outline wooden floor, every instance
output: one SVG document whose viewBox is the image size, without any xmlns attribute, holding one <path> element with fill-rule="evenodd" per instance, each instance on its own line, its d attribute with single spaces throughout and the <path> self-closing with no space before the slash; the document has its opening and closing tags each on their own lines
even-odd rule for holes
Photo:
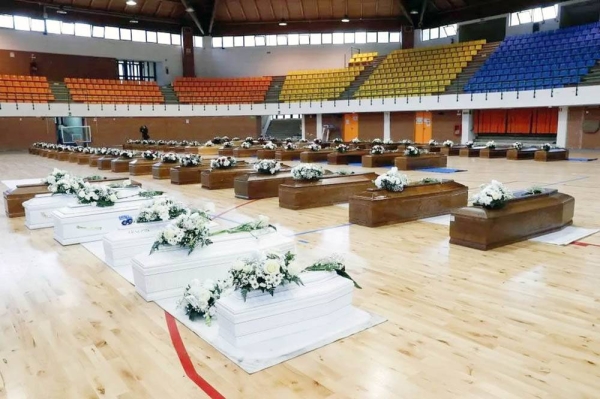
<svg viewBox="0 0 600 399">
<path fill-rule="evenodd" d="M 298 234 L 299 258 L 311 259 L 333 252 L 345 253 L 350 271 L 364 289 L 355 291 L 355 305 L 388 318 L 384 324 L 253 375 L 244 372 L 182 325 L 178 327 L 197 372 L 226 398 L 290 399 L 295 398 L 461 398 L 523 399 L 528 398 L 600 398 L 600 234 L 581 241 L 598 245 L 561 247 L 523 241 L 488 253 L 449 245 L 447 227 L 421 222 L 371 229 L 348 224 L 347 208 L 336 206 L 303 211 L 279 210 L 276 198 L 253 202 L 227 213 L 228 219 L 267 214 L 284 232 Z M 163 310 L 136 295 L 134 288 L 81 246 L 63 247 L 53 240 L 51 229 L 31 231 L 25 228 L 23 218 L 9 219 L 2 213 L 0 226 L 0 399 L 175 398 L 204 398 L 208 397 L 185 375 L 168 333 Z M 447 166 L 469 171 L 436 177 L 453 178 L 475 190 L 481 183 L 498 178 L 514 190 L 539 185 L 553 187 L 576 197 L 575 226 L 600 227 L 600 161 L 543 163 L 528 161 L 485 160 L 451 157 Z M 55 166 L 85 177 L 92 174 L 111 175 L 91 168 L 24 154 L 0 154 L 0 180 L 43 177 Z M 216 203 L 218 213 L 246 203 L 233 197 L 233 190 L 206 191 L 197 186 L 177 186 L 140 176 L 145 187 L 163 190 L 193 206 L 209 199 Z M 572 156 L 600 157 L 599 153 L 572 154 Z M 408 172 L 410 177 L 421 178 L 431 174 Z"/>
</svg>

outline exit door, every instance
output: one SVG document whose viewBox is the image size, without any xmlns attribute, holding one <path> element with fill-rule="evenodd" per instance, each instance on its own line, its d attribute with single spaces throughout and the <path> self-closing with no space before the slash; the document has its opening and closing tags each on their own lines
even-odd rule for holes
<svg viewBox="0 0 600 399">
<path fill-rule="evenodd" d="M 432 112 L 416 112 L 414 139 L 414 143 L 427 143 L 431 140 L 432 136 Z"/>
</svg>

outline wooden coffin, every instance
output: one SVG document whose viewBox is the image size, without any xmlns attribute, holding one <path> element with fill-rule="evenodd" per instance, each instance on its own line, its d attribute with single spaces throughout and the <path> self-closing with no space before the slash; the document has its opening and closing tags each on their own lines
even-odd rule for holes
<svg viewBox="0 0 600 399">
<path fill-rule="evenodd" d="M 126 158 L 118 157 L 120 158 L 113 159 L 111 162 L 111 171 L 117 173 L 125 173 L 129 172 L 129 163 L 134 159 L 130 158 Z"/>
<path fill-rule="evenodd" d="M 277 149 L 275 159 L 278 160 L 282 161 L 299 160 L 302 152 L 306 150 L 302 149 L 288 150 L 281 149 Z"/>
<path fill-rule="evenodd" d="M 218 155 L 221 156 L 233 156 L 233 152 L 234 148 L 230 147 L 231 148 L 222 148 L 218 149 Z"/>
<path fill-rule="evenodd" d="M 77 160 L 77 164 L 82 165 L 89 165 L 89 159 L 91 156 L 91 154 L 87 153 L 80 153 L 78 156 Z"/>
<path fill-rule="evenodd" d="M 178 165 L 176 164 L 178 163 L 168 163 L 158 162 L 152 165 L 152 173 L 153 179 L 170 179 L 170 169 Z"/>
<path fill-rule="evenodd" d="M 575 201 L 573 197 L 559 192 L 555 189 L 544 189 L 543 193 L 534 195 L 525 195 L 521 193 L 515 193 L 516 198 L 508 201 L 502 209 L 492 210 L 474 206 L 466 207 L 453 211 L 450 226 L 450 243 L 482 250 L 488 250 L 552 232 L 572 223 Z"/>
<path fill-rule="evenodd" d="M 185 147 L 185 151 L 189 153 L 196 154 L 198 154 L 204 156 L 208 155 L 213 156 L 219 155 L 219 147 L 217 146 L 214 146 L 210 147 Z"/>
<path fill-rule="evenodd" d="M 78 161 L 78 156 L 82 153 L 78 152 L 72 152 L 69 154 L 68 161 L 68 162 L 73 163 L 77 163 Z"/>
<path fill-rule="evenodd" d="M 375 227 L 411 221 L 450 213 L 452 210 L 466 206 L 468 202 L 468 187 L 451 180 L 445 180 L 440 183 L 423 183 L 406 186 L 403 192 L 389 192 L 385 190 L 372 189 L 352 196 L 349 201 L 349 222 L 368 227 Z"/>
<path fill-rule="evenodd" d="M 45 149 L 39 149 L 38 154 L 39 156 L 44 157 L 48 157 L 49 150 Z"/>
<path fill-rule="evenodd" d="M 362 156 L 370 154 L 370 150 L 351 150 L 345 153 L 333 152 L 328 155 L 327 160 L 329 164 L 336 165 L 346 165 L 350 163 L 362 163 Z"/>
<path fill-rule="evenodd" d="M 58 152 L 56 158 L 59 161 L 68 161 L 71 153 L 66 151 L 60 151 L 62 152 Z"/>
<path fill-rule="evenodd" d="M 444 147 L 446 146 L 440 148 L 440 154 L 448 156 L 459 156 L 460 150 L 463 148 L 467 148 L 465 147 L 458 146 L 448 147 Z"/>
<path fill-rule="evenodd" d="M 370 154 L 362 156 L 362 166 L 371 168 L 376 167 L 390 166 L 394 165 L 395 158 L 402 156 L 402 153 L 396 152 L 389 152 L 391 153 L 377 154 L 379 155 Z"/>
<path fill-rule="evenodd" d="M 152 174 L 152 166 L 157 162 L 154 160 L 149 160 L 142 158 L 137 158 L 128 163 L 129 169 L 129 174 L 133 176 L 148 175 Z"/>
<path fill-rule="evenodd" d="M 57 159 L 58 155 L 58 151 L 54 150 L 48 150 L 47 153 L 47 157 L 50 159 Z"/>
<path fill-rule="evenodd" d="M 233 149 L 233 155 L 234 157 L 243 158 L 252 157 L 256 156 L 260 148 L 258 147 L 245 149 L 245 148 L 238 147 Z"/>
<path fill-rule="evenodd" d="M 427 146 L 423 146 L 423 148 L 428 150 L 431 153 L 440 153 L 442 148 L 442 146 L 437 146 L 425 145 Z"/>
<path fill-rule="evenodd" d="M 539 149 L 535 148 L 526 148 L 519 150 L 512 148 L 514 149 L 509 149 L 507 152 L 507 159 L 510 160 L 530 160 L 534 159 L 535 152 Z"/>
<path fill-rule="evenodd" d="M 210 166 L 205 166 L 189 167 L 175 166 L 170 169 L 170 174 L 171 184 L 181 185 L 190 184 L 197 184 L 201 183 L 201 171 L 206 169 Z"/>
<path fill-rule="evenodd" d="M 90 167 L 94 167 L 97 168 L 98 166 L 98 160 L 103 157 L 102 155 L 94 154 L 92 154 L 88 159 L 88 164 Z"/>
<path fill-rule="evenodd" d="M 243 165 L 240 165 L 230 169 L 223 169 L 203 170 L 201 173 L 201 180 L 202 188 L 211 190 L 220 189 L 233 188 L 235 179 L 236 177 L 253 172 L 253 169 L 247 164 Z"/>
<path fill-rule="evenodd" d="M 363 174 L 347 175 L 341 176 L 337 175 L 325 176 L 316 181 L 299 181 L 290 179 L 279 186 L 279 206 L 283 208 L 296 210 L 334 205 L 335 204 L 347 202 L 351 196 L 374 187 L 373 181 L 379 176 L 374 173 L 367 173 Z"/>
<path fill-rule="evenodd" d="M 403 156 L 395 158 L 394 165 L 400 170 L 412 170 L 428 168 L 441 167 L 445 167 L 447 164 L 447 157 L 443 155 L 435 154 L 423 154 L 418 156 Z"/>
<path fill-rule="evenodd" d="M 485 148 L 480 151 L 480 157 L 483 158 L 506 158 L 509 148 L 497 148 L 493 149 L 487 148 Z"/>
<path fill-rule="evenodd" d="M 470 148 L 462 148 L 459 153 L 460 158 L 461 157 L 479 157 L 480 155 L 480 151 L 486 147 L 472 147 Z"/>
<path fill-rule="evenodd" d="M 98 159 L 97 166 L 98 170 L 111 170 L 112 166 L 112 162 L 115 158 L 115 157 L 107 155 L 105 155 Z"/>
<path fill-rule="evenodd" d="M 535 152 L 534 159 L 536 161 L 544 162 L 557 161 L 564 161 L 568 160 L 569 156 L 569 151 L 565 149 L 553 149 L 549 151 L 539 150 Z"/>
<path fill-rule="evenodd" d="M 276 154 L 276 150 L 259 149 L 256 154 L 258 160 L 259 159 L 275 159 Z"/>
<path fill-rule="evenodd" d="M 247 199 L 259 199 L 277 197 L 279 194 L 279 186 L 292 177 L 291 173 L 288 171 L 281 171 L 274 175 L 267 175 L 254 172 L 244 174 L 237 176 L 234 180 L 234 192 L 236 198 Z"/>
<path fill-rule="evenodd" d="M 310 150 L 301 152 L 300 157 L 300 161 L 304 163 L 326 162 L 328 159 L 328 155 L 332 153 L 332 150 L 311 151 Z"/>
</svg>

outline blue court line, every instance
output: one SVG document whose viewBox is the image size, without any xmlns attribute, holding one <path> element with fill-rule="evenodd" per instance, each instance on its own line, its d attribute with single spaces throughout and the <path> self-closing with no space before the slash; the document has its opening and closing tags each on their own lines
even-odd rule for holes
<svg viewBox="0 0 600 399">
<path fill-rule="evenodd" d="M 310 242 L 308 241 L 299 239 L 298 242 L 305 244 L 307 244 Z"/>
<path fill-rule="evenodd" d="M 308 234 L 322 231 L 334 229 L 342 227 L 346 227 L 352 225 L 352 223 L 348 223 L 340 225 L 327 227 L 311 230 L 298 233 L 294 234 L 294 236 L 296 236 Z"/>
<path fill-rule="evenodd" d="M 582 180 L 589 178 L 589 176 L 584 176 L 582 177 L 581 177 L 573 179 L 561 181 L 555 183 L 547 184 L 541 187 L 547 187 L 547 186 L 563 184 L 570 182 Z"/>
</svg>

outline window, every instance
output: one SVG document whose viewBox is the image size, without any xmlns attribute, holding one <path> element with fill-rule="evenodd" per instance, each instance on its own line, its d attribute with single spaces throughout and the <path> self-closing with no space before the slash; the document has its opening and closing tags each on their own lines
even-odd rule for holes
<svg viewBox="0 0 600 399">
<path fill-rule="evenodd" d="M 431 29 L 430 30 L 430 36 L 431 40 L 438 39 L 439 37 L 439 28 L 433 28 Z"/>
<path fill-rule="evenodd" d="M 330 33 L 325 33 L 323 34 L 322 35 L 322 44 L 332 44 L 333 40 L 333 35 Z"/>
<path fill-rule="evenodd" d="M 367 33 L 365 32 L 356 32 L 355 35 L 355 43 L 358 44 L 365 44 L 367 41 Z"/>
<path fill-rule="evenodd" d="M 14 27 L 14 23 L 13 18 L 11 15 L 0 15 L 0 27 L 3 28 L 8 28 L 12 29 Z"/>
<path fill-rule="evenodd" d="M 16 30 L 29 31 L 30 31 L 30 28 L 29 17 L 15 16 L 14 19 L 14 27 Z"/>
<path fill-rule="evenodd" d="M 344 33 L 333 33 L 333 44 L 343 44 L 344 42 Z"/>
<path fill-rule="evenodd" d="M 377 43 L 377 33 L 375 32 L 367 32 L 367 43 Z"/>
<path fill-rule="evenodd" d="M 277 45 L 287 45 L 287 35 L 277 35 Z"/>
<path fill-rule="evenodd" d="M 129 41 L 131 41 L 131 30 L 127 29 L 120 29 L 120 40 Z"/>
<path fill-rule="evenodd" d="M 233 47 L 233 37 L 229 36 L 227 37 L 223 37 L 223 43 L 222 47 L 227 48 Z"/>
<path fill-rule="evenodd" d="M 139 61 L 119 60 L 118 63 L 119 79 L 124 80 L 151 81 L 156 81 L 156 62 Z"/>
<path fill-rule="evenodd" d="M 223 46 L 223 42 L 221 37 L 216 37 L 212 38 L 212 47 L 215 48 L 222 48 Z"/>
<path fill-rule="evenodd" d="M 349 44 L 353 44 L 355 40 L 355 34 L 353 33 L 344 33 L 344 43 Z"/>
<path fill-rule="evenodd" d="M 91 31 L 92 29 L 91 25 L 86 24 L 76 23 L 75 26 L 75 34 L 76 36 L 87 37 L 91 37 L 92 33 Z"/>
<path fill-rule="evenodd" d="M 133 30 L 132 28 L 131 33 L 131 37 L 132 41 L 137 42 L 146 42 L 146 32 L 143 30 Z"/>
<path fill-rule="evenodd" d="M 293 46 L 299 45 L 299 35 L 297 34 L 289 34 L 288 37 L 288 45 Z"/>
<path fill-rule="evenodd" d="M 46 22 L 46 29 L 48 33 L 56 34 L 60 34 L 61 32 L 61 22 L 56 20 L 51 20 L 47 19 Z"/>
<path fill-rule="evenodd" d="M 424 29 L 421 33 L 422 41 L 435 40 L 433 39 L 444 38 L 454 36 L 456 36 L 458 28 L 456 24 L 444 26 L 438 28 Z"/>
<path fill-rule="evenodd" d="M 203 46 L 203 37 L 201 36 L 194 36 L 193 41 L 193 46 L 198 48 L 202 48 Z"/>
<path fill-rule="evenodd" d="M 171 44 L 173 45 L 182 46 L 181 35 L 177 34 L 171 34 Z"/>
<path fill-rule="evenodd" d="M 32 19 L 30 20 L 31 24 L 31 31 L 40 32 L 44 32 L 45 30 L 45 21 L 43 20 L 36 19 Z"/>
<path fill-rule="evenodd" d="M 558 5 L 542 8 L 542 11 L 543 19 L 546 20 L 554 19 L 558 17 Z"/>
<path fill-rule="evenodd" d="M 62 22 L 61 25 L 61 34 L 68 35 L 74 35 L 75 31 L 75 25 L 72 23 L 68 23 Z"/>
<path fill-rule="evenodd" d="M 277 37 L 274 35 L 267 35 L 266 38 L 266 45 L 269 46 L 276 46 L 277 44 Z"/>
<path fill-rule="evenodd" d="M 105 27 L 105 36 L 103 36 L 107 39 L 115 40 L 119 40 L 119 29 L 115 27 Z"/>
<path fill-rule="evenodd" d="M 514 26 L 536 22 L 540 22 L 557 18 L 558 14 L 558 5 L 555 5 L 547 7 L 541 8 L 536 8 L 513 13 L 510 16 L 510 26 Z"/>
<path fill-rule="evenodd" d="M 92 36 L 96 38 L 104 38 L 105 28 L 103 27 L 94 26 L 92 30 Z"/>
<path fill-rule="evenodd" d="M 377 35 L 377 42 L 380 43 L 388 43 L 389 41 L 389 33 L 387 32 L 378 32 Z"/>
<path fill-rule="evenodd" d="M 430 40 L 430 31 L 429 29 L 425 29 L 423 30 L 422 31 L 422 41 L 426 41 Z"/>
<path fill-rule="evenodd" d="M 257 42 L 259 37 L 249 36 L 245 36 L 244 39 L 244 46 L 247 47 L 255 47 L 256 43 Z"/>
<path fill-rule="evenodd" d="M 158 44 L 171 44 L 171 34 L 162 32 L 157 32 L 157 40 Z"/>
<path fill-rule="evenodd" d="M 389 42 L 392 43 L 400 43 L 401 41 L 401 37 L 400 32 L 390 32 L 389 35 Z"/>
<path fill-rule="evenodd" d="M 455 24 L 451 25 L 450 25 L 443 27 L 442 27 L 445 31 L 445 32 L 448 37 L 457 35 L 457 25 Z"/>
<path fill-rule="evenodd" d="M 235 37 L 234 38 L 234 47 L 243 47 L 244 45 L 244 37 L 242 36 L 237 36 Z"/>
<path fill-rule="evenodd" d="M 302 34 L 304 35 L 300 35 L 299 39 L 300 45 L 309 45 L 310 43 L 310 35 L 306 34 Z"/>
<path fill-rule="evenodd" d="M 266 40 L 265 36 L 256 36 L 255 39 L 255 45 L 258 46 L 266 46 Z"/>
</svg>

